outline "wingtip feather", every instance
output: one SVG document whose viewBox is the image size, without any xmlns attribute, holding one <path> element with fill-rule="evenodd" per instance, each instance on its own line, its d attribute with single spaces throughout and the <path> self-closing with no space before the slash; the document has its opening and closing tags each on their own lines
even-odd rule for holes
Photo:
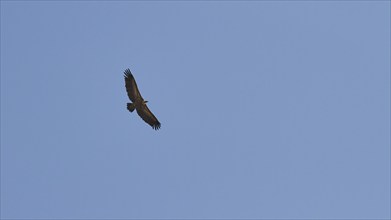
<svg viewBox="0 0 391 220">
<path fill-rule="evenodd" d="M 129 68 L 127 68 L 124 72 L 124 76 L 127 77 L 133 76 L 132 75 L 132 74 Z"/>
<path fill-rule="evenodd" d="M 159 123 L 152 125 L 152 128 L 155 130 L 159 130 L 161 128 L 161 124 Z"/>
</svg>

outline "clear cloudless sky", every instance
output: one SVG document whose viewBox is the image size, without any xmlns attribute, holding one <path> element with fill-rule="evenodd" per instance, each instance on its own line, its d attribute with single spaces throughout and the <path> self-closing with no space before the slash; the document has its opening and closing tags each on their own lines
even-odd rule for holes
<svg viewBox="0 0 391 220">
<path fill-rule="evenodd" d="M 1 1 L 1 218 L 269 218 L 390 218 L 390 1 L 193 1 L 189 2 L 171 1 L 57 1 Z M 161 130 L 155 131 L 134 114 L 126 110 L 127 99 L 122 72 L 127 68 L 132 70 L 142 94 L 162 124 Z"/>
</svg>

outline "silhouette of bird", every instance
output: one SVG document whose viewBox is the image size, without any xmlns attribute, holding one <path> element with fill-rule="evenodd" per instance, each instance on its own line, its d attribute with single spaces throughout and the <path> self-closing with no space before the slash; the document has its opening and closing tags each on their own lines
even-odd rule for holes
<svg viewBox="0 0 391 220">
<path fill-rule="evenodd" d="M 126 69 L 124 73 L 125 83 L 126 90 L 129 98 L 132 102 L 133 103 L 127 103 L 127 109 L 131 112 L 135 111 L 136 109 L 138 115 L 148 124 L 154 129 L 156 130 L 160 129 L 161 125 L 161 124 L 158 120 L 150 110 L 146 104 L 149 101 L 145 101 L 142 97 L 139 91 L 134 77 L 129 69 Z"/>
</svg>

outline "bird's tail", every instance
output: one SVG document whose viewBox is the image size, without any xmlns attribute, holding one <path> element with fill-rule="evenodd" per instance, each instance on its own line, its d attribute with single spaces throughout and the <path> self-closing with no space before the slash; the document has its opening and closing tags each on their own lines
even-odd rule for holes
<svg viewBox="0 0 391 220">
<path fill-rule="evenodd" d="M 135 109 L 135 104 L 133 103 L 127 103 L 127 109 L 131 112 L 133 112 Z"/>
</svg>

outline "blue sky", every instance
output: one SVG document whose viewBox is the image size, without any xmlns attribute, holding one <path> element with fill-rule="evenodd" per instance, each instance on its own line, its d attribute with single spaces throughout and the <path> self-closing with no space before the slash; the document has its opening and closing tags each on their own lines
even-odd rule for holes
<svg viewBox="0 0 391 220">
<path fill-rule="evenodd" d="M 1 1 L 1 218 L 365 218 L 390 218 L 390 1 L 244 1 L 193 1 L 189 2 L 169 1 L 85 1 L 81 2 Z M 127 99 L 122 72 L 127 68 L 131 69 L 150 108 L 162 123 L 162 130 L 155 131 L 143 122 L 137 115 L 126 110 Z"/>
</svg>

